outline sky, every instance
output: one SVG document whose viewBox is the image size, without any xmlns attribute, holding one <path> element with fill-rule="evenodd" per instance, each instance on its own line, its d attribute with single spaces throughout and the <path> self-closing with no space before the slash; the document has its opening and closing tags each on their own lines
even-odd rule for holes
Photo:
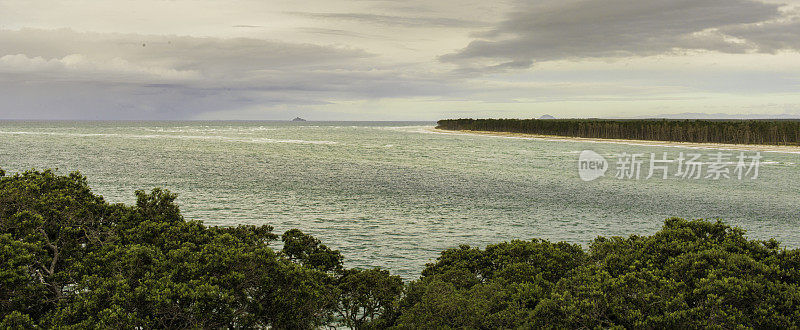
<svg viewBox="0 0 800 330">
<path fill-rule="evenodd" d="M 435 120 L 445 118 L 533 118 L 548 114 L 561 118 L 701 117 L 706 118 L 800 118 L 800 0 L 553 0 L 519 1 L 317 0 L 295 1 L 120 0 L 84 1 L 0 0 L 0 119 L 195 120 L 286 120 L 298 116 L 311 120 Z"/>
</svg>

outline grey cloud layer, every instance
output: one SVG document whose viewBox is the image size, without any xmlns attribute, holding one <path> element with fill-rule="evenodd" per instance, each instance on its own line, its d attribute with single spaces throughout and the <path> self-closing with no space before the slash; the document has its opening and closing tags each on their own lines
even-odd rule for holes
<svg viewBox="0 0 800 330">
<path fill-rule="evenodd" d="M 298 13 L 296 12 L 291 14 L 307 17 L 325 19 L 332 19 L 358 21 L 372 24 L 385 25 L 392 25 L 417 28 L 448 27 L 481 27 L 486 26 L 486 23 L 476 21 L 450 18 L 440 17 L 419 17 L 384 15 L 360 13 Z"/>
<path fill-rule="evenodd" d="M 786 22 L 779 5 L 747 0 L 565 0 L 557 0 L 534 4 L 519 4 L 515 12 L 508 19 L 492 30 L 476 34 L 479 39 L 458 52 L 442 56 L 443 60 L 463 63 L 483 59 L 514 62 L 539 61 L 569 58 L 634 56 L 660 54 L 683 49 L 697 49 L 733 53 L 753 51 L 770 52 L 779 49 L 799 49 L 798 39 L 797 20 Z"/>
<path fill-rule="evenodd" d="M 236 38 L 232 39 L 121 34 L 80 33 L 69 30 L 33 30 L 27 29 L 18 31 L 0 30 L 0 56 L 22 54 L 30 58 L 59 59 L 76 54 L 91 60 L 106 62 L 117 59 L 154 67 L 163 67 L 180 71 L 190 71 L 201 72 L 205 78 L 223 78 L 242 79 L 251 74 L 256 74 L 261 70 L 282 69 L 305 66 L 313 64 L 319 67 L 337 67 L 374 56 L 361 50 L 338 47 L 329 47 L 310 44 L 300 44 L 254 39 Z"/>
<path fill-rule="evenodd" d="M 790 49 L 800 49 L 800 17 L 795 16 L 782 20 L 765 24 L 755 24 L 729 27 L 721 30 L 726 34 L 738 37 L 753 43 L 753 47 L 760 51 L 769 53 L 781 50 Z"/>
<path fill-rule="evenodd" d="M 417 119 L 421 113 L 446 113 L 436 107 L 447 102 L 480 104 L 469 110 L 479 112 L 486 103 L 498 104 L 598 100 L 636 101 L 702 97 L 691 93 L 743 94 L 747 92 L 790 95 L 785 102 L 794 102 L 799 66 L 789 65 L 799 54 L 758 55 L 760 60 L 781 58 L 781 66 L 768 70 L 758 64 L 731 65 L 731 57 L 750 59 L 751 54 L 800 49 L 800 1 L 789 6 L 752 0 L 547 0 L 517 2 L 392 0 L 351 2 L 315 1 L 314 12 L 301 12 L 308 4 L 250 1 L 238 2 L 222 15 L 219 1 L 171 1 L 168 12 L 155 11 L 151 2 L 70 3 L 71 15 L 41 15 L 43 8 L 57 5 L 38 0 L 33 8 L 22 2 L 4 8 L 0 15 L 13 29 L 0 29 L 0 118 L 79 119 L 173 119 L 198 118 L 205 114 L 252 113 L 256 119 L 262 110 L 266 119 L 294 117 L 296 109 L 323 112 L 376 101 L 397 102 L 395 109 L 412 113 L 403 119 Z M 684 56 L 688 65 L 681 72 L 654 66 L 658 60 L 641 56 L 667 54 L 674 59 L 685 50 L 705 50 L 701 55 L 713 54 L 713 61 Z M 582 67 L 574 59 L 601 62 L 607 58 L 621 59 L 632 67 L 612 66 Z M 716 72 L 710 66 L 717 60 L 715 52 L 726 53 L 724 67 Z M 404 107 L 422 98 L 431 108 L 409 109 Z M 362 119 L 401 118 L 376 111 Z M 119 23 L 111 20 L 125 10 L 132 12 Z M 52 29 L 59 26 L 103 32 L 77 32 L 71 29 Z M 529 69 L 534 63 L 547 61 L 534 70 Z M 123 35 L 112 31 L 135 31 Z M 169 34 L 189 32 L 193 36 Z"/>
<path fill-rule="evenodd" d="M 392 64 L 383 64 L 375 60 L 375 55 L 357 49 L 239 38 L 231 39 L 119 34 L 82 33 L 67 30 L 0 30 L 0 96 L 6 101 L 0 110 L 6 118 L 26 118 L 28 114 L 39 112 L 50 118 L 139 118 L 143 116 L 155 119 L 185 118 L 205 112 L 256 106 L 294 106 L 326 103 L 338 99 L 356 99 L 441 94 L 448 88 L 442 81 Z"/>
</svg>

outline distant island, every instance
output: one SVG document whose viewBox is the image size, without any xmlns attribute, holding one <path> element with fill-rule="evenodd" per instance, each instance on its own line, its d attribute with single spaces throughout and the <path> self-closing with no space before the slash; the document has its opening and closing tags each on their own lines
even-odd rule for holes
<svg viewBox="0 0 800 330">
<path fill-rule="evenodd" d="M 591 119 L 556 119 L 546 114 L 539 119 L 448 119 L 438 121 L 437 129 L 450 130 L 515 133 L 583 138 L 639 140 L 702 143 L 737 144 L 800 146 L 800 121 L 794 120 L 688 120 L 654 119 L 621 120 Z"/>
<path fill-rule="evenodd" d="M 300 117 L 295 117 L 295 118 L 291 120 L 294 122 L 305 122 L 308 121 Z"/>
<path fill-rule="evenodd" d="M 548 114 L 546 114 L 538 118 L 540 120 L 545 120 L 556 119 L 555 117 Z"/>
</svg>

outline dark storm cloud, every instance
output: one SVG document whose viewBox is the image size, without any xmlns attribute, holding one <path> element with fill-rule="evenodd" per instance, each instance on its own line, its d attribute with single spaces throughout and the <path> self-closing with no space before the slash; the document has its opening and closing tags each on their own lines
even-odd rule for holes
<svg viewBox="0 0 800 330">
<path fill-rule="evenodd" d="M 752 44 L 760 52 L 764 52 L 771 53 L 780 50 L 800 48 L 800 17 L 793 17 L 781 21 L 730 27 L 722 29 L 723 33 L 746 40 Z"/>
<path fill-rule="evenodd" d="M 799 44 L 790 42 L 797 39 L 796 23 L 773 25 L 769 28 L 761 27 L 739 27 L 756 23 L 769 22 L 782 16 L 779 5 L 747 0 L 599 0 L 560 0 L 534 4 L 520 3 L 513 14 L 492 30 L 474 35 L 479 38 L 460 51 L 441 57 L 446 61 L 469 63 L 474 60 L 492 60 L 501 62 L 518 63 L 528 60 L 539 61 L 575 58 L 637 56 L 660 54 L 685 49 L 697 49 L 733 53 L 740 53 L 753 50 L 764 51 L 776 48 L 799 48 Z M 745 39 L 736 40 L 730 35 Z"/>
</svg>

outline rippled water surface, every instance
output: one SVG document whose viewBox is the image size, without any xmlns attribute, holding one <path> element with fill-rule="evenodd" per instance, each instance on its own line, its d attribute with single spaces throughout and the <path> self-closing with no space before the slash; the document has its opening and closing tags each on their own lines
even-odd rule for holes
<svg viewBox="0 0 800 330">
<path fill-rule="evenodd" d="M 746 229 L 750 238 L 776 238 L 789 247 L 800 247 L 800 154 L 765 153 L 757 180 L 621 180 L 605 177 L 587 183 L 579 180 L 576 161 L 581 150 L 591 149 L 607 157 L 619 153 L 658 153 L 699 152 L 682 148 L 523 139 L 430 132 L 433 123 L 383 122 L 305 122 L 0 122 L 0 166 L 8 172 L 57 167 L 61 173 L 78 170 L 87 176 L 94 191 L 112 202 L 133 203 L 135 190 L 163 187 L 179 194 L 178 201 L 185 217 L 204 221 L 207 225 L 271 224 L 278 234 L 293 227 L 302 229 L 343 252 L 348 266 L 382 266 L 407 278 L 416 277 L 426 262 L 432 261 L 441 250 L 461 244 L 484 245 L 505 240 L 538 238 L 587 244 L 598 235 L 653 234 L 667 217 L 719 218 Z"/>
</svg>

